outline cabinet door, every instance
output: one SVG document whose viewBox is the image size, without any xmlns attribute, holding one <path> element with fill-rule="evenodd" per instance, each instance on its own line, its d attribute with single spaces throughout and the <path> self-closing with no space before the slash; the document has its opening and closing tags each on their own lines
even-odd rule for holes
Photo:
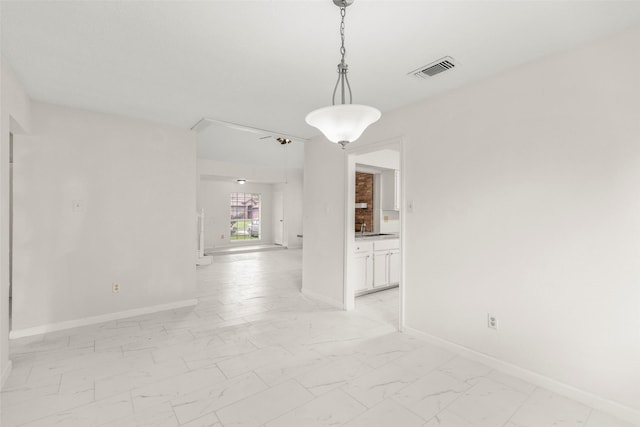
<svg viewBox="0 0 640 427">
<path fill-rule="evenodd" d="M 401 259 L 399 250 L 392 250 L 389 254 L 388 266 L 388 270 L 389 284 L 395 284 L 400 282 L 401 270 Z"/>
<path fill-rule="evenodd" d="M 354 257 L 354 270 L 353 274 L 354 286 L 354 291 L 357 292 L 364 291 L 372 288 L 373 282 L 373 264 L 370 253 L 356 253 Z"/>
<path fill-rule="evenodd" d="M 373 266 L 374 270 L 373 279 L 373 287 L 385 286 L 389 283 L 388 278 L 388 257 L 389 251 L 378 251 L 374 253 L 374 259 Z"/>
</svg>

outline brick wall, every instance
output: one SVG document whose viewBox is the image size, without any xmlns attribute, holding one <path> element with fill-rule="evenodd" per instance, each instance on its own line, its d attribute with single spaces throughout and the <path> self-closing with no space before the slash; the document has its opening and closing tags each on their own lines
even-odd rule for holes
<svg viewBox="0 0 640 427">
<path fill-rule="evenodd" d="M 355 230 L 360 231 L 362 222 L 366 224 L 366 231 L 373 231 L 373 211 L 374 179 L 374 175 L 368 173 L 356 172 L 355 189 L 355 203 L 367 203 L 367 209 L 357 208 L 355 210 Z"/>
</svg>

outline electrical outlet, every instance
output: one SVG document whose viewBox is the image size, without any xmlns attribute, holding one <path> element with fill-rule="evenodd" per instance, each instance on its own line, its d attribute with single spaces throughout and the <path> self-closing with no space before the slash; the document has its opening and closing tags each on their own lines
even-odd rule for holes
<svg viewBox="0 0 640 427">
<path fill-rule="evenodd" d="M 497 330 L 498 328 L 498 321 L 496 316 L 489 313 L 487 315 L 487 327 L 493 329 Z"/>
<path fill-rule="evenodd" d="M 114 293 L 118 293 L 120 289 L 120 287 L 119 283 L 113 283 L 112 286 L 112 292 Z"/>
</svg>

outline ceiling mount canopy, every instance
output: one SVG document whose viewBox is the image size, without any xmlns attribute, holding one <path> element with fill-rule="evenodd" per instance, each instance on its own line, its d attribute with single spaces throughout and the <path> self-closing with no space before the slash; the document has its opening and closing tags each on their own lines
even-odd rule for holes
<svg viewBox="0 0 640 427">
<path fill-rule="evenodd" d="M 354 0 L 333 0 L 334 4 L 340 8 L 341 20 L 340 28 L 341 44 L 340 48 L 341 60 L 337 67 L 338 77 L 333 93 L 332 106 L 321 108 L 310 112 L 305 119 L 308 124 L 319 129 L 330 142 L 339 143 L 344 148 L 347 144 L 358 139 L 367 127 L 378 120 L 381 116 L 381 112 L 377 108 L 352 103 L 352 93 L 347 74 L 348 66 L 345 62 L 345 21 L 346 7 L 352 4 Z M 341 103 L 337 106 L 335 100 L 339 87 Z M 345 100 L 348 91 L 348 104 Z"/>
<path fill-rule="evenodd" d="M 350 6 L 352 3 L 353 5 L 354 0 L 333 0 L 333 3 L 340 8 Z"/>
</svg>

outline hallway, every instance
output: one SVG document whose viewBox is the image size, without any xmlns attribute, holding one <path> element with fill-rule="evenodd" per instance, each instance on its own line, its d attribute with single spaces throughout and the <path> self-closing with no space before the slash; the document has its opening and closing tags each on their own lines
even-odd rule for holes
<svg viewBox="0 0 640 427">
<path fill-rule="evenodd" d="M 149 426 L 269 426 L 335 426 L 460 427 L 481 426 L 536 427 L 562 425 L 597 427 L 620 427 L 628 425 L 595 410 L 453 354 L 413 336 L 396 332 L 397 289 L 360 298 L 353 313 L 340 311 L 301 295 L 301 250 L 275 251 L 214 256 L 212 265 L 198 268 L 199 304 L 194 308 L 175 310 L 12 341 L 13 371 L 2 394 L 2 426 L 110 426 L 114 427 Z"/>
</svg>

